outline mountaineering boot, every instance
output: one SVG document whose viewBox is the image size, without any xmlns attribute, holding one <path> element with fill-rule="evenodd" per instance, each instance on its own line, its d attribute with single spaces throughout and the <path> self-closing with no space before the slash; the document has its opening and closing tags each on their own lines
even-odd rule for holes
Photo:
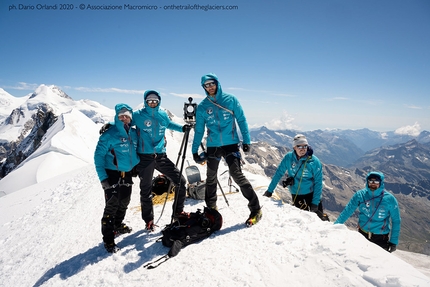
<svg viewBox="0 0 430 287">
<path fill-rule="evenodd" d="M 104 246 L 107 252 L 110 253 L 115 253 L 121 249 L 114 243 L 104 243 Z"/>
<path fill-rule="evenodd" d="M 262 216 L 262 209 L 260 208 L 259 210 L 251 212 L 251 213 L 249 217 L 246 221 L 245 223 L 247 227 L 250 227 L 258 223 L 260 220 Z"/>
<path fill-rule="evenodd" d="M 145 229 L 150 232 L 153 232 L 154 231 L 156 226 L 153 222 L 153 220 L 152 220 L 148 222 L 147 221 Z"/>
<path fill-rule="evenodd" d="M 217 211 L 218 211 L 218 209 L 217 205 L 212 205 L 214 206 L 208 206 L 209 209 L 213 209 Z"/>
<path fill-rule="evenodd" d="M 132 228 L 128 226 L 124 223 L 121 223 L 120 225 L 114 228 L 115 237 L 116 236 L 118 236 L 126 233 L 130 233 L 132 230 Z"/>
</svg>

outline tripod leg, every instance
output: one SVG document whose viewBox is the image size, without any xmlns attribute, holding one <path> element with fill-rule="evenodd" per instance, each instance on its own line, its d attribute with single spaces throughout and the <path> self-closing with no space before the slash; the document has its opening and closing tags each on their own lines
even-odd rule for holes
<svg viewBox="0 0 430 287">
<path fill-rule="evenodd" d="M 181 165 L 179 175 L 178 190 L 175 194 L 174 205 L 173 210 L 176 210 L 176 206 L 179 194 L 180 187 L 183 170 L 186 154 L 187 145 L 186 143 L 188 142 L 189 134 L 190 130 L 186 130 L 185 133 L 179 154 L 180 155 L 182 149 L 183 149 L 183 153 Z M 174 213 L 173 211 L 171 219 L 171 223 L 173 223 L 174 217 Z M 179 155 L 178 157 L 178 162 L 179 160 Z"/>
</svg>

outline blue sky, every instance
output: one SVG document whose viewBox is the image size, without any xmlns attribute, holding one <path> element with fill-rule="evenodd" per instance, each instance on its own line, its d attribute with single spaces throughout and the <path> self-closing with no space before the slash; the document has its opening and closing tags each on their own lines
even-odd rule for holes
<svg viewBox="0 0 430 287">
<path fill-rule="evenodd" d="M 217 74 L 224 91 L 236 95 L 243 107 L 250 127 L 265 125 L 271 128 L 292 128 L 305 131 L 328 128 L 354 129 L 367 128 L 379 131 L 391 131 L 403 127 L 430 131 L 430 2 L 426 0 L 397 1 L 389 0 L 368 1 L 364 0 L 267 1 L 257 0 L 235 1 L 177 1 L 98 0 L 86 1 L 67 0 L 75 9 L 67 10 L 41 8 L 59 2 L 51 0 L 2 0 L 0 6 L 0 31 L 2 38 L 0 58 L 0 87 L 15 96 L 25 96 L 41 84 L 57 85 L 75 100 L 92 99 L 112 108 L 120 101 L 135 106 L 141 103 L 144 89 L 156 89 L 162 93 L 162 106 L 181 116 L 184 102 L 191 95 L 198 104 L 204 94 L 199 82 L 202 75 L 211 72 Z M 182 5 L 238 6 L 230 10 L 170 10 L 165 6 Z M 123 10 L 89 9 L 88 5 L 101 5 L 120 5 Z M 141 4 L 156 5 L 156 10 L 131 10 L 126 7 Z M 84 10 L 78 7 L 84 3 Z"/>
</svg>

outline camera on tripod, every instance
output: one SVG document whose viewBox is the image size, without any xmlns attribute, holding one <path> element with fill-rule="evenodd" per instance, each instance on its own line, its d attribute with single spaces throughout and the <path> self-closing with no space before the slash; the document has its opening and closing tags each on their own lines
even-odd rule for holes
<svg viewBox="0 0 430 287">
<path fill-rule="evenodd" d="M 189 102 L 187 104 L 185 101 L 184 106 L 184 121 L 190 124 L 194 124 L 196 120 L 196 112 L 197 104 L 192 102 L 194 98 L 190 97 L 188 99 Z"/>
<path fill-rule="evenodd" d="M 282 185 L 285 189 L 288 186 L 292 186 L 294 183 L 294 177 L 288 177 L 286 180 L 282 181 Z"/>
</svg>

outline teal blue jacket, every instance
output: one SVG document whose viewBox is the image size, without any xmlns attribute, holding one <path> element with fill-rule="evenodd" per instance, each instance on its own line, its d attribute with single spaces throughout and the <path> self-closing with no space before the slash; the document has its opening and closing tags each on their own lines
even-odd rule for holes
<svg viewBox="0 0 430 287">
<path fill-rule="evenodd" d="M 321 199 L 323 178 L 322 165 L 319 159 L 315 156 L 306 156 L 298 159 L 294 150 L 287 153 L 282 160 L 275 173 L 268 188 L 268 192 L 273 192 L 281 178 L 286 174 L 290 177 L 294 177 L 294 184 L 288 187 L 293 198 L 296 194 L 303 195 L 313 192 L 312 204 L 318 205 Z"/>
<path fill-rule="evenodd" d="M 100 135 L 95 151 L 94 160 L 96 171 L 100 181 L 107 179 L 108 177 L 106 169 L 128 172 L 132 170 L 135 165 L 140 162 L 136 151 L 138 140 L 136 129 L 132 127 L 130 127 L 127 133 L 123 123 L 119 119 L 117 115 L 122 108 L 127 108 L 132 114 L 132 108 L 125 104 L 121 103 L 116 105 L 115 108 L 116 116 L 109 129 Z"/>
<path fill-rule="evenodd" d="M 206 125 L 207 131 L 207 147 L 216 147 L 234 144 L 238 144 L 240 141 L 237 130 L 236 121 L 240 130 L 244 144 L 250 144 L 250 136 L 247 121 L 242 108 L 238 100 L 235 96 L 223 92 L 220 84 L 216 75 L 212 74 L 207 74 L 202 77 L 201 81 L 202 87 L 206 80 L 212 79 L 217 82 L 217 94 L 213 97 L 209 96 L 205 90 L 207 97 L 198 104 L 196 112 L 196 117 L 195 132 L 192 147 L 192 153 L 197 153 L 201 142 L 203 138 Z"/>
<path fill-rule="evenodd" d="M 395 197 L 384 188 L 384 174 L 377 172 L 370 172 L 366 178 L 366 187 L 356 192 L 352 197 L 334 224 L 343 224 L 354 212 L 358 208 L 359 212 L 358 219 L 358 223 L 359 227 L 366 232 L 370 232 L 374 234 L 387 234 L 391 232 L 389 241 L 392 243 L 397 245 L 399 240 L 401 220 L 398 203 Z M 376 190 L 372 192 L 368 187 L 367 180 L 372 174 L 377 174 L 381 179 L 380 187 Z M 391 228 L 390 225 L 390 219 L 391 221 Z"/>
<path fill-rule="evenodd" d="M 160 109 L 161 102 L 161 98 L 158 92 L 154 90 L 149 90 L 144 93 L 144 107 L 141 109 L 133 113 L 133 117 L 132 124 L 136 125 L 139 138 L 139 142 L 137 150 L 138 154 L 157 154 L 166 153 L 166 147 L 165 134 L 167 128 L 179 132 L 183 132 L 182 125 L 176 123 L 171 120 L 165 110 Z M 150 93 L 156 94 L 159 99 L 159 103 L 155 108 L 151 108 L 146 102 L 146 98 Z"/>
</svg>

